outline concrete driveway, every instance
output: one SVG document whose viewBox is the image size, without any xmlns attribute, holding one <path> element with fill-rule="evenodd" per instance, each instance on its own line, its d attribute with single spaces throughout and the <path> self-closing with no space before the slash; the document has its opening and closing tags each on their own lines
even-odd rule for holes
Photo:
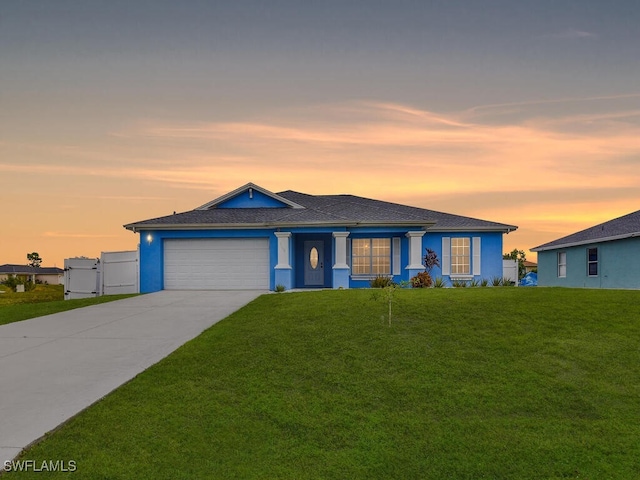
<svg viewBox="0 0 640 480">
<path fill-rule="evenodd" d="M 4 461 L 13 459 L 21 450 L 116 388 L 157 362 L 200 333 L 265 292 L 259 291 L 164 291 L 0 326 L 0 470 Z"/>
</svg>

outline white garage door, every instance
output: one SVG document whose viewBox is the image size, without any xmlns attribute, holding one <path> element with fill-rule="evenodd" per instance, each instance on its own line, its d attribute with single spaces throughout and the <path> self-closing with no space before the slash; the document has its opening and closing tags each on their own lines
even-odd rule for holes
<svg viewBox="0 0 640 480">
<path fill-rule="evenodd" d="M 168 290 L 248 289 L 269 289 L 269 246 L 268 239 L 166 239 L 164 245 L 164 288 Z"/>
</svg>

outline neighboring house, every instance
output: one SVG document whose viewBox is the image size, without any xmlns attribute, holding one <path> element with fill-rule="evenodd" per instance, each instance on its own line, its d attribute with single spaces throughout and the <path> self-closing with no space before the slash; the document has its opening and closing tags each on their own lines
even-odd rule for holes
<svg viewBox="0 0 640 480">
<path fill-rule="evenodd" d="M 56 267 L 34 267 L 22 265 L 8 264 L 0 265 L 0 282 L 6 281 L 9 276 L 14 276 L 25 277 L 33 282 L 45 283 L 53 285 L 57 285 L 63 283 L 64 270 Z"/>
<path fill-rule="evenodd" d="M 525 260 L 524 259 L 523 264 L 525 270 L 525 274 L 533 271 L 537 271 L 537 263 Z"/>
<path fill-rule="evenodd" d="M 166 289 L 273 289 L 279 284 L 287 288 L 349 288 L 368 287 L 371 279 L 381 275 L 393 277 L 394 281 L 408 280 L 424 269 L 423 260 L 427 247 L 436 251 L 442 267 L 434 269 L 433 276 L 443 276 L 447 281 L 502 277 L 503 234 L 516 230 L 515 226 L 444 213 L 349 195 L 311 195 L 290 191 L 274 193 L 250 183 L 191 211 L 128 224 L 124 227 L 140 235 L 140 292 L 151 292 Z"/>
<path fill-rule="evenodd" d="M 640 288 L 640 210 L 632 213 L 578 232 L 531 249 L 531 251 L 538 253 L 538 284 L 542 286 L 556 286 L 602 288 Z"/>
</svg>

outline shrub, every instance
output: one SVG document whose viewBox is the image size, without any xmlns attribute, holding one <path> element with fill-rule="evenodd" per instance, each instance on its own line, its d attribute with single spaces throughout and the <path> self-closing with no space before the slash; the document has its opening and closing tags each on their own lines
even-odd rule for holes
<svg viewBox="0 0 640 480">
<path fill-rule="evenodd" d="M 500 277 L 492 277 L 491 281 L 492 285 L 493 286 L 497 287 L 502 285 L 502 278 Z"/>
<path fill-rule="evenodd" d="M 470 281 L 468 286 L 471 287 L 478 287 L 480 286 L 480 282 L 476 279 L 475 278 Z"/>
<path fill-rule="evenodd" d="M 433 287 L 436 288 L 442 288 L 446 287 L 446 281 L 441 277 L 436 277 L 433 283 Z"/>
<path fill-rule="evenodd" d="M 13 292 L 16 292 L 16 287 L 19 285 L 25 285 L 25 291 L 29 291 L 25 284 L 25 280 L 15 275 L 9 275 L 7 279 L 2 282 L 5 286 L 9 287 Z"/>
<path fill-rule="evenodd" d="M 487 287 L 489 283 L 489 280 L 487 279 L 482 279 L 480 283 L 480 286 L 483 287 Z"/>
<path fill-rule="evenodd" d="M 502 286 L 515 286 L 515 282 L 514 282 L 508 278 L 505 277 L 501 279 Z"/>
<path fill-rule="evenodd" d="M 410 279 L 411 285 L 414 288 L 428 288 L 432 286 L 433 282 L 430 273 L 426 272 L 421 272 L 416 275 Z"/>
<path fill-rule="evenodd" d="M 276 285 L 275 290 L 276 292 L 280 293 L 285 291 L 285 286 L 281 284 L 277 284 L 279 285 Z"/>
<path fill-rule="evenodd" d="M 452 282 L 452 286 L 458 288 L 463 288 L 467 287 L 467 282 L 464 280 L 455 280 Z"/>
<path fill-rule="evenodd" d="M 385 276 L 379 275 L 370 281 L 370 287 L 373 288 L 383 288 L 395 285 L 392 279 L 392 278 Z"/>
</svg>

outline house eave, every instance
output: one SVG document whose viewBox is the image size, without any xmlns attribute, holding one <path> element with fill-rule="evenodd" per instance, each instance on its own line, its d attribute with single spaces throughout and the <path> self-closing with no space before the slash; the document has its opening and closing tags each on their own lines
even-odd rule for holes
<svg viewBox="0 0 640 480">
<path fill-rule="evenodd" d="M 552 250 L 556 250 L 566 248 L 591 244 L 600 243 L 630 238 L 638 237 L 640 236 L 640 232 L 633 232 L 631 233 L 623 234 L 614 236 L 604 237 L 574 242 L 570 242 L 545 246 L 541 246 L 535 247 L 530 249 L 531 252 L 540 252 Z"/>
<path fill-rule="evenodd" d="M 446 228 L 440 227 L 432 228 L 428 228 L 428 232 L 436 232 L 440 233 L 449 232 L 477 232 L 481 231 L 492 232 L 501 232 L 507 234 L 514 231 L 519 227 L 510 225 L 506 225 L 502 227 L 483 226 L 481 227 L 456 227 Z"/>
<path fill-rule="evenodd" d="M 361 222 L 347 221 L 342 222 L 330 221 L 325 222 L 268 222 L 246 223 L 203 224 L 132 224 L 124 225 L 124 228 L 135 233 L 141 230 L 210 230 L 233 229 L 286 228 L 323 227 L 333 226 L 338 227 L 405 227 L 426 230 L 434 223 L 398 222 L 377 222 L 365 221 Z"/>
</svg>

